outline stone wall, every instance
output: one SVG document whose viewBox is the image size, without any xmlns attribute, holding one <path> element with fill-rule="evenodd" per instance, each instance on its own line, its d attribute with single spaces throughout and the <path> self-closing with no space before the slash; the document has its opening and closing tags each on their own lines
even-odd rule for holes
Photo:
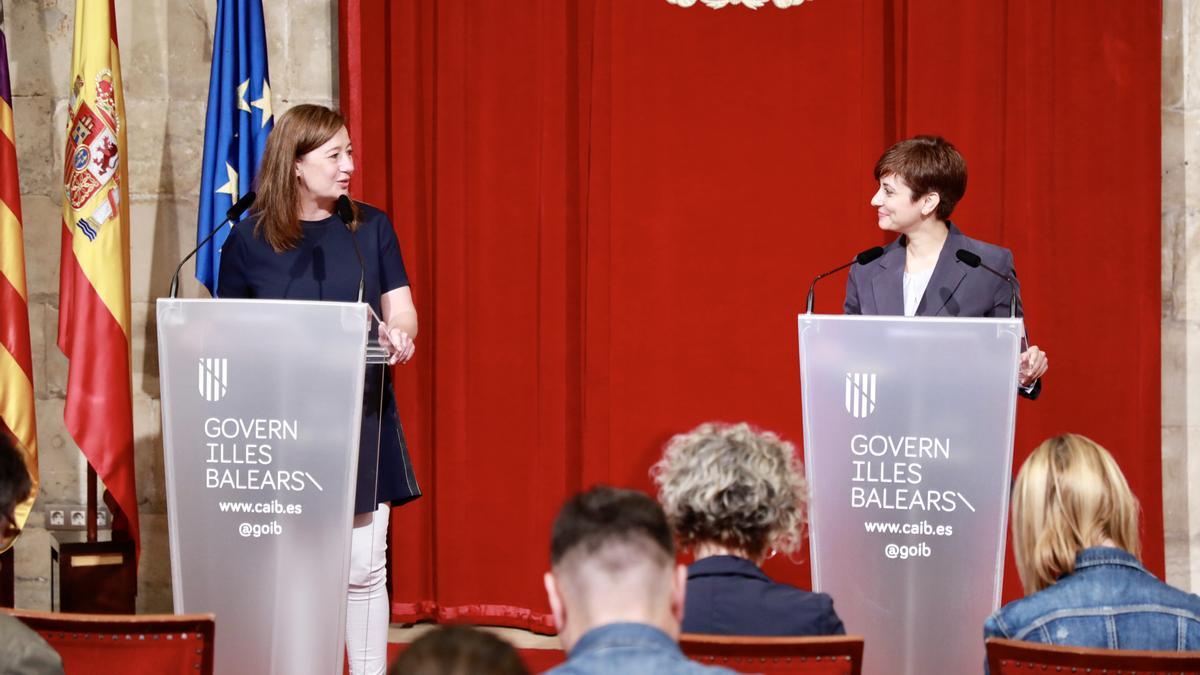
<svg viewBox="0 0 1200 675">
<path fill-rule="evenodd" d="M 1163 0 L 1162 83 L 1162 459 L 1167 581 L 1197 593 L 1200 589 L 1200 238 L 1200 42 L 1200 0 Z"/>
<path fill-rule="evenodd" d="M 157 357 L 155 345 L 154 299 L 165 294 L 177 261 L 194 245 L 209 74 L 217 0 L 116 0 L 117 20 L 128 127 L 132 242 L 131 258 L 133 389 L 134 422 L 143 550 L 139 580 L 138 612 L 170 612 L 172 608 L 163 480 Z M 25 608 L 50 609 L 50 533 L 43 529 L 43 505 L 84 503 L 85 462 L 62 422 L 67 363 L 56 345 L 61 217 L 61 180 L 75 0 L 4 0 L 4 28 L 8 39 L 24 225 L 43 496 L 16 548 L 17 605 Z M 304 102 L 332 105 L 336 102 L 336 0 L 264 0 L 274 112 L 278 115 L 291 105 Z M 183 296 L 202 297 L 208 294 L 193 278 L 189 262 L 181 288 Z"/>
</svg>

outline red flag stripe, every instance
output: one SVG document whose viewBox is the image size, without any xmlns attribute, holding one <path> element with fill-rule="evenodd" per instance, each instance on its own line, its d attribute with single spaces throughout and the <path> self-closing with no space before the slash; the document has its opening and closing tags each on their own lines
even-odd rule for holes
<svg viewBox="0 0 1200 675">
<path fill-rule="evenodd" d="M 0 317 L 4 317 L 0 324 L 0 343 L 10 354 L 32 382 L 32 361 L 29 340 L 29 329 L 27 304 L 6 276 L 0 275 Z"/>
<path fill-rule="evenodd" d="M 20 204 L 20 190 L 19 181 L 15 179 L 17 175 L 15 147 L 9 138 L 0 133 L 0 201 L 5 202 L 18 220 L 22 220 Z"/>
<path fill-rule="evenodd" d="M 112 43 L 115 47 L 119 47 L 117 28 L 117 23 L 115 19 L 116 15 L 115 0 L 109 0 L 109 15 L 112 20 L 110 22 L 110 38 Z"/>
<path fill-rule="evenodd" d="M 76 260 L 70 244 L 72 235 L 63 223 L 64 244 L 60 261 L 60 310 L 66 320 L 60 320 L 58 345 L 70 361 L 67 389 L 70 393 L 64 413 L 66 427 L 124 513 L 136 526 L 137 516 L 132 419 L 129 342 L 124 331 L 102 300 Z M 71 359 L 77 346 L 97 354 L 106 354 L 104 358 Z M 86 340 L 88 345 L 76 344 L 76 340 Z"/>
</svg>

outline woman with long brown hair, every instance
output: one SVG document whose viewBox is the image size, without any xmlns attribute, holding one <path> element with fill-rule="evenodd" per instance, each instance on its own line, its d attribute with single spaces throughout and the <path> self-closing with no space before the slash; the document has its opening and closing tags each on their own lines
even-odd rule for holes
<svg viewBox="0 0 1200 675">
<path fill-rule="evenodd" d="M 351 201 L 352 219 L 347 223 L 336 214 L 338 198 L 347 196 L 354 167 L 351 141 L 343 117 L 336 112 L 317 105 L 296 105 L 280 117 L 269 135 L 260 167 L 255 206 L 250 217 L 235 225 L 224 245 L 217 289 L 219 297 L 341 301 L 354 302 L 362 279 L 364 299 L 382 319 L 378 336 L 388 350 L 391 363 L 406 363 L 413 355 L 418 320 L 397 238 L 387 215 L 372 206 Z M 420 496 L 400 424 L 388 376 L 383 378 L 368 378 L 364 401 L 382 401 L 381 411 L 367 404 L 363 408 L 363 436 L 360 448 L 346 620 L 346 639 L 352 673 L 384 673 L 390 607 L 386 593 L 386 542 L 390 509 Z"/>
</svg>

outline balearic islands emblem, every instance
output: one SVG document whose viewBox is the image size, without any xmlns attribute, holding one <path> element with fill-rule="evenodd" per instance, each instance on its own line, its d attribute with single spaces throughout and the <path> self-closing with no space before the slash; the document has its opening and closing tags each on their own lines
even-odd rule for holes
<svg viewBox="0 0 1200 675">
<path fill-rule="evenodd" d="M 228 358 L 210 358 L 200 357 L 198 361 L 198 391 L 206 401 L 213 402 L 221 400 L 226 394 L 228 390 Z"/>
<path fill-rule="evenodd" d="M 876 373 L 846 373 L 845 386 L 845 410 L 856 418 L 864 418 L 874 412 L 876 404 Z"/>
</svg>

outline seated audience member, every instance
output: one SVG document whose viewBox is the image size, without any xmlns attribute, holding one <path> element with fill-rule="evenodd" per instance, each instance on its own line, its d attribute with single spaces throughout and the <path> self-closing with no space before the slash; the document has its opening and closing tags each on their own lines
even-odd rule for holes
<svg viewBox="0 0 1200 675">
<path fill-rule="evenodd" d="M 0 612 L 0 673 L 43 674 L 62 675 L 63 667 L 60 656 L 36 633 L 19 620 Z M 21 455 L 5 430 L 0 427 L 0 552 L 8 549 L 20 532 L 14 516 L 15 507 L 28 497 L 32 488 L 32 482 Z"/>
<path fill-rule="evenodd" d="M 685 594 L 685 568 L 676 564 L 673 540 L 663 512 L 653 500 L 638 492 L 598 486 L 569 500 L 560 511 L 553 526 L 551 542 L 551 571 L 545 574 L 544 580 L 555 623 L 568 660 L 548 673 L 563 674 L 618 673 L 622 675 L 652 674 L 731 673 L 727 669 L 707 667 L 686 659 L 677 644 Z"/>
<path fill-rule="evenodd" d="M 659 499 L 681 545 L 692 549 L 696 561 L 687 569 L 687 602 L 682 628 L 685 633 L 767 636 L 842 635 L 845 631 L 828 594 L 810 592 L 771 580 L 760 567 L 764 560 L 777 552 L 793 554 L 800 545 L 807 489 L 794 447 L 771 432 L 757 431 L 746 424 L 725 425 L 708 423 L 670 439 L 662 458 L 650 471 L 659 488 Z"/>
<path fill-rule="evenodd" d="M 1068 434 L 1048 439 L 1035 450 L 1021 468 L 1012 490 L 1012 537 L 1015 560 L 1027 596 L 1004 606 L 985 621 L 984 635 L 1047 644 L 1116 649 L 1172 651 L 1200 650 L 1200 597 L 1174 588 L 1153 577 L 1138 561 L 1138 504 L 1117 464 L 1105 449 L 1083 436 Z"/>
<path fill-rule="evenodd" d="M 529 675 L 516 651 L 508 642 L 490 633 L 467 626 L 446 626 L 429 631 L 413 642 L 392 666 L 388 675 Z"/>
</svg>

